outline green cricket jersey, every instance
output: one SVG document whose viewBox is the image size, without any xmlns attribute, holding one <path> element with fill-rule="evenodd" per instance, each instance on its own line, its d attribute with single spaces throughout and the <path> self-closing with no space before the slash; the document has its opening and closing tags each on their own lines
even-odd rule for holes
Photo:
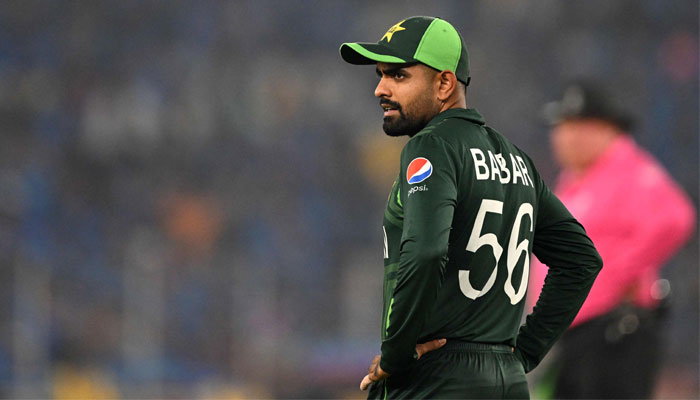
<svg viewBox="0 0 700 400">
<path fill-rule="evenodd" d="M 587 295 L 602 264 L 601 258 L 582 227 L 545 185 L 528 156 L 494 130 L 484 125 L 483 117 L 474 109 L 450 109 L 434 117 L 423 130 L 409 140 L 402 152 L 400 173 L 391 191 L 384 219 L 384 301 L 381 368 L 390 373 L 396 373 L 410 366 L 415 359 L 415 344 L 439 338 L 514 346 L 527 371 L 535 367 L 560 335 L 569 326 Z M 532 252 L 550 268 L 542 294 L 533 312 L 521 328 Z"/>
</svg>

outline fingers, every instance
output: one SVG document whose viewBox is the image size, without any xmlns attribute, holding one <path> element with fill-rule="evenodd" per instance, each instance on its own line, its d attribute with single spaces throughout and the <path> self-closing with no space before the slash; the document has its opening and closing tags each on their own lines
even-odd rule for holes
<svg viewBox="0 0 700 400">
<path fill-rule="evenodd" d="M 368 373 L 363 379 L 360 385 L 360 389 L 364 391 L 372 382 L 377 380 L 377 371 L 379 363 L 381 359 L 381 355 L 376 355 L 373 359 L 368 369 Z"/>
<path fill-rule="evenodd" d="M 418 356 L 418 359 L 428 352 L 435 350 L 445 345 L 447 340 L 443 338 L 444 339 L 438 339 L 430 341 L 425 343 L 419 344 L 416 347 L 416 352 Z"/>
<path fill-rule="evenodd" d="M 375 374 L 376 368 L 380 360 L 381 356 L 380 355 L 376 355 L 378 356 L 375 356 L 370 365 L 368 368 L 368 374 L 371 375 Z"/>
<path fill-rule="evenodd" d="M 368 369 L 368 374 L 363 379 L 360 385 L 360 390 L 365 391 L 371 383 L 378 380 L 383 379 L 388 375 L 378 366 L 381 359 L 381 355 L 376 355 Z M 416 345 L 416 352 L 418 356 L 418 359 L 425 354 L 431 351 L 438 349 L 446 344 L 447 340 L 443 338 L 444 339 L 437 339 L 424 343 Z"/>
<path fill-rule="evenodd" d="M 372 375 L 376 373 L 377 366 L 379 363 L 381 359 L 381 355 L 376 355 L 373 359 L 368 369 L 368 374 Z"/>
<path fill-rule="evenodd" d="M 363 379 L 360 385 L 360 389 L 363 391 L 367 389 L 372 382 L 369 375 L 366 375 Z"/>
</svg>

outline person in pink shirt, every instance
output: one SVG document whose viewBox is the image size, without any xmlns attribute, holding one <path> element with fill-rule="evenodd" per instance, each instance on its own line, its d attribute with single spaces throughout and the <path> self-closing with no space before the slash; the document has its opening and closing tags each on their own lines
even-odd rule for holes
<svg viewBox="0 0 700 400">
<path fill-rule="evenodd" d="M 615 106 L 600 85 L 579 80 L 568 85 L 561 100 L 545 106 L 545 115 L 552 124 L 551 139 L 553 153 L 562 170 L 555 187 L 554 192 L 586 230 L 602 257 L 604 266 L 572 325 L 559 342 L 558 370 L 553 398 L 647 398 L 651 396 L 661 353 L 662 304 L 670 289 L 668 281 L 659 278 L 659 269 L 689 238 L 695 228 L 696 214 L 689 198 L 653 156 L 639 146 L 630 135 L 631 119 Z M 533 263 L 531 274 L 531 298 L 537 299 L 548 269 L 540 263 Z"/>
</svg>

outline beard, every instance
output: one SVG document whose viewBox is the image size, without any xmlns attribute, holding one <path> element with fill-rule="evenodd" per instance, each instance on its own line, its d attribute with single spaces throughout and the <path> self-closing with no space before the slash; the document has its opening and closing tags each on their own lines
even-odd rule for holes
<svg viewBox="0 0 700 400">
<path fill-rule="evenodd" d="M 388 136 L 397 137 L 406 135 L 411 137 L 422 130 L 427 124 L 438 112 L 435 104 L 426 93 L 411 104 L 407 104 L 405 108 L 400 104 L 383 98 L 380 101 L 380 105 L 386 104 L 396 108 L 399 114 L 398 116 L 388 117 L 383 117 L 383 130 Z"/>
</svg>

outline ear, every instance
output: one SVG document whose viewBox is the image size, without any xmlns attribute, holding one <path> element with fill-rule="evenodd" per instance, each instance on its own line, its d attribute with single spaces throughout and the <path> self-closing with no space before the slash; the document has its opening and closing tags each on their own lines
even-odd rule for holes
<svg viewBox="0 0 700 400">
<path fill-rule="evenodd" d="M 447 101 L 453 94 L 457 89 L 458 85 L 458 81 L 454 73 L 448 70 L 445 70 L 438 73 L 436 77 L 438 85 L 437 98 L 441 101 Z"/>
</svg>

